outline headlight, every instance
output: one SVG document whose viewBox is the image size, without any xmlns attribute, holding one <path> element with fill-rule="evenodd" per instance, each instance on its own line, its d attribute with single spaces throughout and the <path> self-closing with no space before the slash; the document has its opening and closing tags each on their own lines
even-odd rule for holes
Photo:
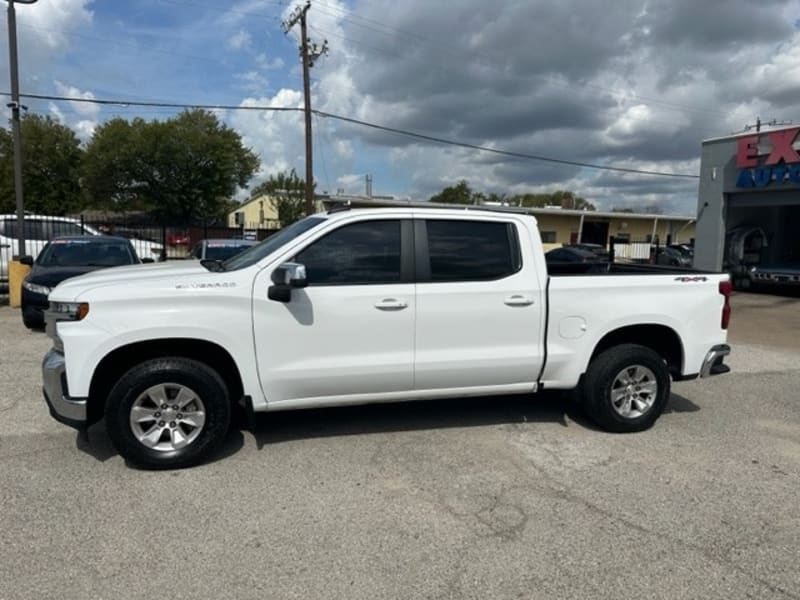
<svg viewBox="0 0 800 600">
<path fill-rule="evenodd" d="M 89 311 L 89 303 L 60 302 L 50 302 L 50 311 L 54 313 L 56 317 L 56 320 L 68 320 L 79 321 L 86 317 Z"/>
<path fill-rule="evenodd" d="M 33 293 L 39 294 L 47 296 L 51 292 L 51 288 L 49 287 L 31 283 L 27 281 L 23 281 L 22 286 L 27 290 Z"/>
</svg>

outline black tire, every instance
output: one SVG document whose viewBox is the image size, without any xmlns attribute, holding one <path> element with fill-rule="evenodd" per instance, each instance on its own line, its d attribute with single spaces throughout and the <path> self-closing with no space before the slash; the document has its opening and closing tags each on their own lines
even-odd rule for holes
<svg viewBox="0 0 800 600">
<path fill-rule="evenodd" d="M 132 463 L 145 468 L 156 469 L 168 469 L 189 467 L 203 461 L 219 446 L 227 433 L 231 417 L 230 401 L 226 385 L 218 373 L 205 364 L 195 360 L 179 357 L 165 357 L 148 360 L 133 367 L 123 375 L 111 390 L 105 406 L 106 429 L 111 440 L 120 455 Z M 143 405 L 153 402 L 148 391 L 163 385 L 167 396 L 175 394 L 182 389 L 194 393 L 194 400 L 188 402 L 185 412 L 195 414 L 203 413 L 204 421 L 200 427 L 192 427 L 179 420 L 145 422 L 139 425 L 131 425 L 131 412 L 135 404 L 140 411 L 157 410 Z M 151 426 L 163 425 L 159 438 L 161 448 L 149 447 L 134 434 L 134 426 L 141 427 L 142 431 Z M 189 442 L 183 447 L 174 448 L 172 442 L 176 426 Z M 171 417 L 162 417 L 167 419 L 184 416 L 170 412 Z M 160 418 L 162 413 L 153 413 Z"/>
<path fill-rule="evenodd" d="M 25 327 L 29 329 L 34 330 L 40 331 L 44 329 L 45 325 L 43 321 L 38 319 L 32 318 L 27 317 L 23 314 L 22 320 Z"/>
<path fill-rule="evenodd" d="M 752 289 L 752 280 L 748 277 L 742 277 L 740 278 L 733 278 L 732 283 L 734 290 L 739 291 L 746 291 Z"/>
<path fill-rule="evenodd" d="M 647 429 L 654 423 L 664 410 L 670 394 L 671 379 L 666 363 L 656 352 L 647 347 L 634 344 L 623 344 L 604 351 L 592 360 L 584 377 L 582 388 L 585 410 L 592 420 L 605 430 L 613 432 L 635 432 Z M 621 386 L 620 380 L 633 375 L 635 380 L 640 374 L 643 378 L 640 385 Z M 634 402 L 619 400 L 620 407 L 615 406 L 614 399 L 618 395 L 629 395 L 636 398 Z M 652 389 L 651 380 L 656 386 L 653 394 L 641 390 Z M 624 415 L 625 405 L 630 409 L 630 415 Z M 649 402 L 649 408 L 643 408 Z"/>
</svg>

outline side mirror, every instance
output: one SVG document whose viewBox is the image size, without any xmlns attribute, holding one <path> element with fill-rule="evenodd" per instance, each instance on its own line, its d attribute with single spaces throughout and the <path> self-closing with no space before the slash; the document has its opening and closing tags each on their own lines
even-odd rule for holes
<svg viewBox="0 0 800 600">
<path fill-rule="evenodd" d="M 155 262 L 154 259 L 150 258 L 142 258 L 141 261 L 143 263 L 153 263 Z"/>
<path fill-rule="evenodd" d="M 274 285 L 270 286 L 268 290 L 268 299 L 283 302 L 289 302 L 291 299 L 291 292 L 292 288 L 303 288 L 307 286 L 307 280 L 306 269 L 304 265 L 297 263 L 288 262 L 280 265 L 272 272 L 271 279 Z"/>
<path fill-rule="evenodd" d="M 32 267 L 34 263 L 34 258 L 30 255 L 23 255 L 21 256 L 14 256 L 13 259 L 18 260 L 21 264 Z"/>
</svg>

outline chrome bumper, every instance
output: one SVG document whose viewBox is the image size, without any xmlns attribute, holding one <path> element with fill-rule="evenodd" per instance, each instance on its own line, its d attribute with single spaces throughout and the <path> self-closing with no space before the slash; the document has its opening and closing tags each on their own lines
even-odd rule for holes
<svg viewBox="0 0 800 600">
<path fill-rule="evenodd" d="M 726 344 L 721 344 L 711 348 L 707 354 L 703 362 L 700 373 L 700 377 L 704 378 L 715 375 L 723 374 L 730 371 L 730 367 L 723 363 L 724 358 L 730 354 L 731 350 L 730 346 Z"/>
<path fill-rule="evenodd" d="M 67 388 L 65 372 L 65 362 L 64 355 L 52 348 L 45 356 L 42 364 L 43 382 L 43 392 L 52 417 L 62 423 L 78 428 L 86 427 L 87 418 L 87 399 L 70 398 L 67 394 Z"/>
</svg>

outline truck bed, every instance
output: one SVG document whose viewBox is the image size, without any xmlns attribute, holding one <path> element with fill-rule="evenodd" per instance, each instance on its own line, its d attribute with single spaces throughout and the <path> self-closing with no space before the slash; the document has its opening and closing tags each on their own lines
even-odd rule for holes
<svg viewBox="0 0 800 600">
<path fill-rule="evenodd" d="M 692 268 L 686 268 L 663 265 L 628 263 L 609 263 L 605 262 L 587 263 L 565 263 L 547 263 L 547 269 L 550 276 L 610 275 L 706 275 L 713 274 L 713 272 L 696 270 Z"/>
</svg>

